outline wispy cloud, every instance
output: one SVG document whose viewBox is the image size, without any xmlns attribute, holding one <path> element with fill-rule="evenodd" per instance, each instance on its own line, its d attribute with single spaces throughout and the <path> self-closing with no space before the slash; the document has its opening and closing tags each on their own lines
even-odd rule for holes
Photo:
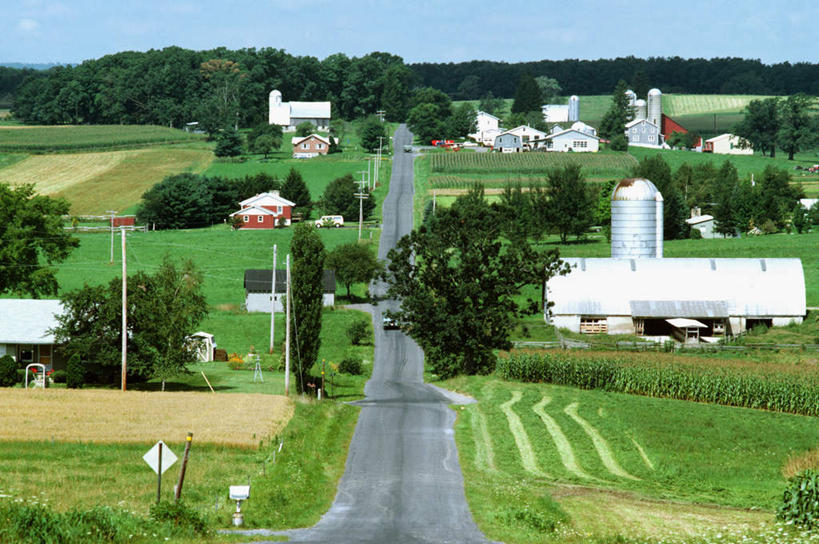
<svg viewBox="0 0 819 544">
<path fill-rule="evenodd" d="M 39 30 L 40 24 L 34 19 L 25 18 L 18 21 L 17 29 L 22 32 L 31 34 L 35 33 Z"/>
</svg>

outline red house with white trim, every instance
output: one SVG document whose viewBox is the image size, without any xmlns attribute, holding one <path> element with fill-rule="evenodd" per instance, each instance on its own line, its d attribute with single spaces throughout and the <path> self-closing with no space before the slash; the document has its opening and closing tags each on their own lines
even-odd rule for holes
<svg viewBox="0 0 819 544">
<path fill-rule="evenodd" d="M 259 194 L 240 202 L 241 209 L 229 215 L 231 217 L 238 216 L 242 218 L 241 229 L 272 229 L 278 226 L 291 225 L 292 209 L 296 204 L 281 197 L 278 190 Z"/>
</svg>

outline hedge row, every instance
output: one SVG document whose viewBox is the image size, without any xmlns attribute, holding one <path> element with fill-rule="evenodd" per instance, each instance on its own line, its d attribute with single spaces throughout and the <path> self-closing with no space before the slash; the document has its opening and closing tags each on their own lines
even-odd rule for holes
<svg viewBox="0 0 819 544">
<path fill-rule="evenodd" d="M 819 382 L 800 376 L 732 373 L 726 370 L 685 367 L 677 365 L 657 367 L 636 366 L 624 360 L 601 356 L 571 356 L 558 352 L 540 355 L 519 354 L 498 358 L 496 372 L 502 379 L 530 382 L 541 382 L 664 398 L 670 398 L 815 416 L 819 415 Z"/>
</svg>

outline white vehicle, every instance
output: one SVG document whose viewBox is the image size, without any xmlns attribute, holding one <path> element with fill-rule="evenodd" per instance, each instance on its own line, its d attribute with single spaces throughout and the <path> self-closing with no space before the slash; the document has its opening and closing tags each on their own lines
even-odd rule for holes
<svg viewBox="0 0 819 544">
<path fill-rule="evenodd" d="M 344 224 L 344 218 L 339 215 L 326 215 L 328 216 L 323 216 L 319 219 L 315 221 L 316 228 L 327 227 L 342 227 Z"/>
</svg>

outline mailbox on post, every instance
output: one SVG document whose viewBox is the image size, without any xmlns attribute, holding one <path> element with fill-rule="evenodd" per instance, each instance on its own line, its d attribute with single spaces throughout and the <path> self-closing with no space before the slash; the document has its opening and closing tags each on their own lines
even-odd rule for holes
<svg viewBox="0 0 819 544">
<path fill-rule="evenodd" d="M 243 515 L 241 512 L 241 501 L 249 499 L 250 493 L 250 485 L 240 485 L 238 486 L 230 486 L 229 491 L 229 498 L 236 501 L 236 511 L 233 515 L 233 526 L 241 526 L 243 523 Z"/>
</svg>

